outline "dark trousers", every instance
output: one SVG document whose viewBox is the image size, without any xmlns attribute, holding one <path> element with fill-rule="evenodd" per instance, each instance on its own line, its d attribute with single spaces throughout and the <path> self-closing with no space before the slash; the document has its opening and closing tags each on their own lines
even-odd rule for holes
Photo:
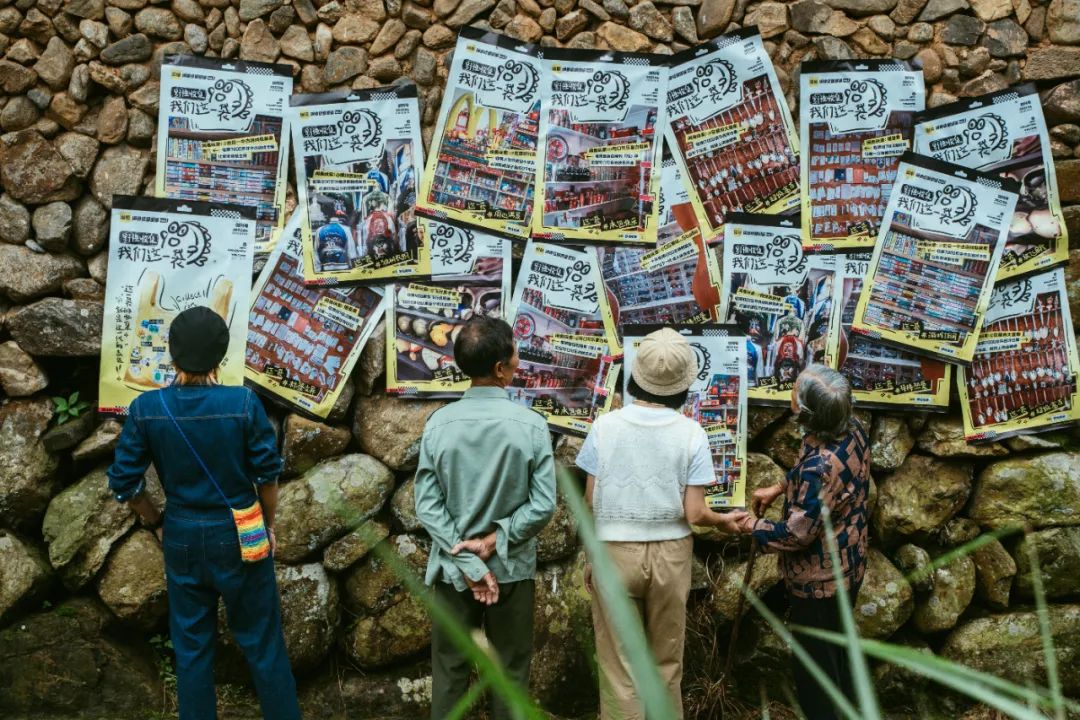
<svg viewBox="0 0 1080 720">
<path fill-rule="evenodd" d="M 853 684 L 846 647 L 796 632 L 796 639 L 842 694 L 854 703 L 855 699 Z M 790 597 L 790 624 L 818 628 L 839 633 L 843 632 L 839 605 L 836 597 L 816 599 Z M 839 720 L 842 716 L 827 694 L 797 658 L 793 658 L 794 667 L 793 672 L 799 702 L 807 720 Z M 850 591 L 850 598 L 856 597 L 857 589 Z"/>
<path fill-rule="evenodd" d="M 470 629 L 483 628 L 487 637 L 507 675 L 527 692 L 528 688 L 532 650 L 535 585 L 533 580 L 499 584 L 499 601 L 491 606 L 485 606 L 474 599 L 471 591 L 458 592 L 451 584 L 435 582 L 434 592 L 437 599 L 463 624 Z M 432 636 L 432 720 L 440 720 L 448 716 L 462 696 L 466 694 L 472 668 L 470 662 L 440 627 L 436 623 Z M 506 705 L 496 698 L 492 700 L 492 720 L 508 720 L 514 716 Z"/>
<path fill-rule="evenodd" d="M 272 558 L 245 564 L 241 559 L 236 527 L 230 515 L 205 517 L 171 509 L 166 514 L 163 546 L 166 569 L 171 635 L 176 661 L 177 689 L 180 720 L 212 720 L 217 717 L 213 665 L 217 628 L 217 612 L 219 597 L 224 600 L 228 624 L 249 665 L 265 720 L 298 720 L 300 716 L 294 679 L 289 663 L 282 630 L 280 605 Z"/>
</svg>

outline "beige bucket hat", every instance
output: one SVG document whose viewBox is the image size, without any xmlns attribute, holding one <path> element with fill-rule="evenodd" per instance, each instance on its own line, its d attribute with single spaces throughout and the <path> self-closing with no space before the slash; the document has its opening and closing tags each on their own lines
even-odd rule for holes
<svg viewBox="0 0 1080 720">
<path fill-rule="evenodd" d="M 690 345 L 682 335 L 670 328 L 662 328 L 646 336 L 638 346 L 631 371 L 631 376 L 640 388 L 653 395 L 662 396 L 675 395 L 689 389 L 698 371 L 697 363 Z"/>
</svg>

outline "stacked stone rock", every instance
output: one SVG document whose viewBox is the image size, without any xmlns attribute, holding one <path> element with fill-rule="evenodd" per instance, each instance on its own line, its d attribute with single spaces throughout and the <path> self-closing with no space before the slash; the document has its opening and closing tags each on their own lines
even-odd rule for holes
<svg viewBox="0 0 1080 720">
<path fill-rule="evenodd" d="M 30 711 L 140 718 L 162 704 L 162 679 L 147 638 L 164 632 L 165 599 L 161 550 L 125 508 L 111 501 L 103 473 L 121 426 L 89 416 L 56 426 L 49 397 L 77 391 L 95 397 L 111 195 L 150 193 L 160 60 L 167 53 L 187 53 L 285 63 L 294 67 L 298 92 L 371 87 L 409 77 L 419 85 L 425 142 L 430 138 L 457 29 L 470 23 L 547 45 L 671 53 L 740 25 L 757 24 L 794 110 L 797 65 L 810 58 L 893 57 L 907 59 L 924 70 L 932 106 L 1032 79 L 1041 86 L 1073 248 L 1080 247 L 1080 1 L 1071 0 L 800 0 L 796 2 L 729 0 L 201 0 L 0 0 L 0 514 L 0 716 Z M 1026 683 L 1042 672 L 1027 545 L 1039 552 L 1061 669 L 1080 663 L 1080 434 L 1068 431 L 977 447 L 964 444 L 957 416 L 865 414 L 872 428 L 876 492 L 870 573 L 855 608 L 864 635 L 909 643 Z M 288 642 L 311 717 L 414 717 L 423 712 L 431 681 L 423 660 L 431 628 L 420 606 L 369 550 L 375 536 L 413 568 L 422 569 L 429 544 L 410 509 L 419 428 L 438 403 L 388 398 L 382 393 L 383 335 L 379 330 L 330 420 L 317 422 L 272 408 L 288 469 L 282 496 L 279 569 Z M 589 679 L 590 622 L 573 519 L 563 507 L 541 538 L 533 689 L 545 708 L 565 717 L 594 708 L 595 686 Z M 743 566 L 738 542 L 708 532 L 698 537 L 699 573 L 691 610 L 695 631 L 688 650 L 688 695 L 707 685 L 718 668 L 703 639 L 730 627 Z M 777 410 L 751 411 L 750 485 L 773 483 L 792 464 L 799 440 L 792 422 Z M 785 674 L 788 650 L 752 618 L 739 670 L 755 704 L 758 678 Z M 876 670 L 882 695 L 895 706 L 955 716 L 964 708 L 905 674 L 884 666 Z M 1026 542 L 1011 536 L 909 582 L 933 557 L 984 532 L 1019 523 L 1033 527 Z M 759 593 L 780 599 L 775 560 L 763 556 L 751 582 Z M 1080 250 L 1072 250 L 1068 276 L 1073 317 L 1080 317 Z M 225 678 L 244 679 L 235 646 L 224 636 L 220 650 Z M 1080 674 L 1065 672 L 1066 692 L 1080 695 Z M 559 457 L 571 461 L 578 441 L 561 439 Z M 251 710 L 250 694 L 240 693 L 242 709 Z"/>
</svg>

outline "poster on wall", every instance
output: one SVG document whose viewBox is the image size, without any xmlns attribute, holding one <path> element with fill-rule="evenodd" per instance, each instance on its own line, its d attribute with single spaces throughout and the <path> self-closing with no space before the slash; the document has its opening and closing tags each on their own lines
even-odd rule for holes
<svg viewBox="0 0 1080 720">
<path fill-rule="evenodd" d="M 511 399 L 544 414 L 553 431 L 586 435 L 594 418 L 610 409 L 617 383 L 621 356 L 614 325 L 604 292 L 595 248 L 568 247 L 530 241 L 526 248 L 516 285 L 510 318 L 521 363 L 509 389 Z"/>
<path fill-rule="evenodd" d="M 354 286 L 339 287 L 305 285 L 302 266 L 302 214 L 298 208 L 291 216 L 274 249 L 255 284 L 248 322 L 244 375 L 247 382 L 265 395 L 323 419 L 331 412 L 368 339 L 381 318 L 383 310 L 383 290 L 378 287 Z"/>
<path fill-rule="evenodd" d="M 540 46 L 466 26 L 460 29 L 434 133 L 426 170 L 422 177 L 418 206 L 439 216 L 525 239 L 532 217 L 540 108 Z"/>
<path fill-rule="evenodd" d="M 540 120 L 535 202 L 532 226 L 534 237 L 547 241 L 580 241 L 655 245 L 657 236 L 659 175 L 667 68 L 664 58 L 651 54 L 544 48 L 540 89 L 543 109 Z"/>
<path fill-rule="evenodd" d="M 751 403 L 789 405 L 791 390 L 799 373 L 810 363 L 829 363 L 829 329 L 833 316 L 835 256 L 823 253 L 804 253 L 800 235 L 800 222 L 798 216 L 775 216 L 734 213 L 729 215 L 724 231 L 721 321 L 735 326 L 746 339 L 748 397 Z"/>
<path fill-rule="evenodd" d="M 975 98 L 969 98 L 919 113 L 915 116 L 914 148 L 917 153 L 1015 180 L 1021 189 L 999 269 L 998 279 L 1005 279 L 1063 264 L 1068 260 L 1068 235 L 1061 208 L 1054 165 L 1047 128 L 1038 93 L 1034 85 L 1027 84 Z"/>
<path fill-rule="evenodd" d="M 1047 431 L 1080 421 L 1080 396 L 1077 381 L 1080 370 L 1064 272 L 1059 268 L 1021 278 L 999 282 L 995 285 L 971 366 L 959 370 L 959 383 L 965 438 L 970 441 L 995 440 L 1014 435 Z"/>
<path fill-rule="evenodd" d="M 511 250 L 510 240 L 464 224 L 420 216 L 419 229 L 431 251 L 431 279 L 394 283 L 387 286 L 389 301 L 386 350 L 387 392 L 435 397 L 456 397 L 469 387 L 470 381 L 454 363 L 454 344 L 465 323 L 474 316 L 504 317 L 504 305 L 509 302 Z"/>
<path fill-rule="evenodd" d="M 896 177 L 900 156 L 911 149 L 913 114 L 924 109 L 925 91 L 922 70 L 911 70 L 906 63 L 896 60 L 857 60 L 802 62 L 800 75 L 801 207 L 804 243 L 810 249 L 872 249 Z"/>
<path fill-rule="evenodd" d="M 303 237 L 303 266 L 305 282 L 328 285 L 349 282 L 366 282 L 427 274 L 429 258 L 418 234 L 415 211 L 418 176 L 423 163 L 416 89 L 413 84 L 367 90 L 293 96 L 288 116 L 293 139 L 298 180 L 297 191 Z"/>
<path fill-rule="evenodd" d="M 717 483 L 704 488 L 708 505 L 715 510 L 745 507 L 747 435 L 747 369 L 744 337 L 739 328 L 728 325 L 675 325 L 674 329 L 685 336 L 695 355 L 699 370 L 691 387 L 683 413 L 698 422 L 707 433 Z M 668 325 L 629 325 L 624 327 L 625 339 L 625 367 L 631 367 L 637 347 L 648 334 Z M 630 377 L 628 371 L 624 376 L 624 394 Z"/>
<path fill-rule="evenodd" d="M 218 381 L 226 386 L 243 383 L 243 357 L 252 268 L 257 209 L 250 206 L 143 197 L 114 196 L 110 226 L 108 274 L 105 293 L 99 385 L 99 412 L 125 416 L 130 403 L 143 392 L 169 386 L 177 376 L 168 348 L 169 326 L 178 313 L 195 306 L 207 306 L 220 315 L 230 327 L 229 349 L 219 368 Z"/>
<path fill-rule="evenodd" d="M 965 364 L 971 361 L 1017 200 L 1018 185 L 1015 181 L 908 153 L 903 156 L 867 274 L 868 290 L 861 294 L 852 326 L 854 332 L 904 347 L 921 354 Z"/>
<path fill-rule="evenodd" d="M 682 185 L 679 168 L 669 156 L 664 162 L 661 173 L 662 181 L 659 196 L 659 240 L 656 248 L 618 247 L 599 246 L 599 260 L 606 293 L 616 326 L 628 324 L 668 323 L 690 324 L 715 322 L 719 316 L 720 273 L 714 253 L 705 246 L 695 220 L 693 209 Z"/>
<path fill-rule="evenodd" d="M 155 192 L 156 196 L 256 207 L 257 214 L 255 253 L 260 255 L 268 253 L 285 220 L 284 213 L 288 165 L 288 134 L 283 132 L 284 116 L 293 87 L 291 66 L 183 55 L 168 55 L 161 66 L 156 157 Z"/>
<path fill-rule="evenodd" d="M 864 280 L 869 270 L 872 252 L 850 252 L 836 255 L 835 296 L 829 342 L 833 366 L 849 379 L 856 405 L 866 407 L 896 408 L 901 405 L 942 411 L 948 408 L 952 373 L 951 366 L 941 360 L 918 355 L 899 348 L 874 341 L 863 335 L 853 334 L 852 327 L 856 308 L 864 288 Z"/>
<path fill-rule="evenodd" d="M 668 121 L 666 140 L 686 176 L 697 221 L 709 243 L 720 242 L 726 215 L 733 212 L 777 214 L 799 209 L 799 160 L 795 127 L 771 61 L 755 28 L 743 28 L 672 56 L 666 106 Z"/>
</svg>

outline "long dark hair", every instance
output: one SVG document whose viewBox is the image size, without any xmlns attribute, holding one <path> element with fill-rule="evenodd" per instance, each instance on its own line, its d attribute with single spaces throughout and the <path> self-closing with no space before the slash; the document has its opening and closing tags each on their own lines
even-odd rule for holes
<svg viewBox="0 0 1080 720">
<path fill-rule="evenodd" d="M 797 420 L 805 433 L 814 435 L 825 440 L 837 440 L 847 434 L 851 428 L 853 403 L 851 387 L 847 378 L 839 372 L 821 364 L 811 364 L 799 375 L 796 393 L 796 399 L 799 409 Z"/>
</svg>

